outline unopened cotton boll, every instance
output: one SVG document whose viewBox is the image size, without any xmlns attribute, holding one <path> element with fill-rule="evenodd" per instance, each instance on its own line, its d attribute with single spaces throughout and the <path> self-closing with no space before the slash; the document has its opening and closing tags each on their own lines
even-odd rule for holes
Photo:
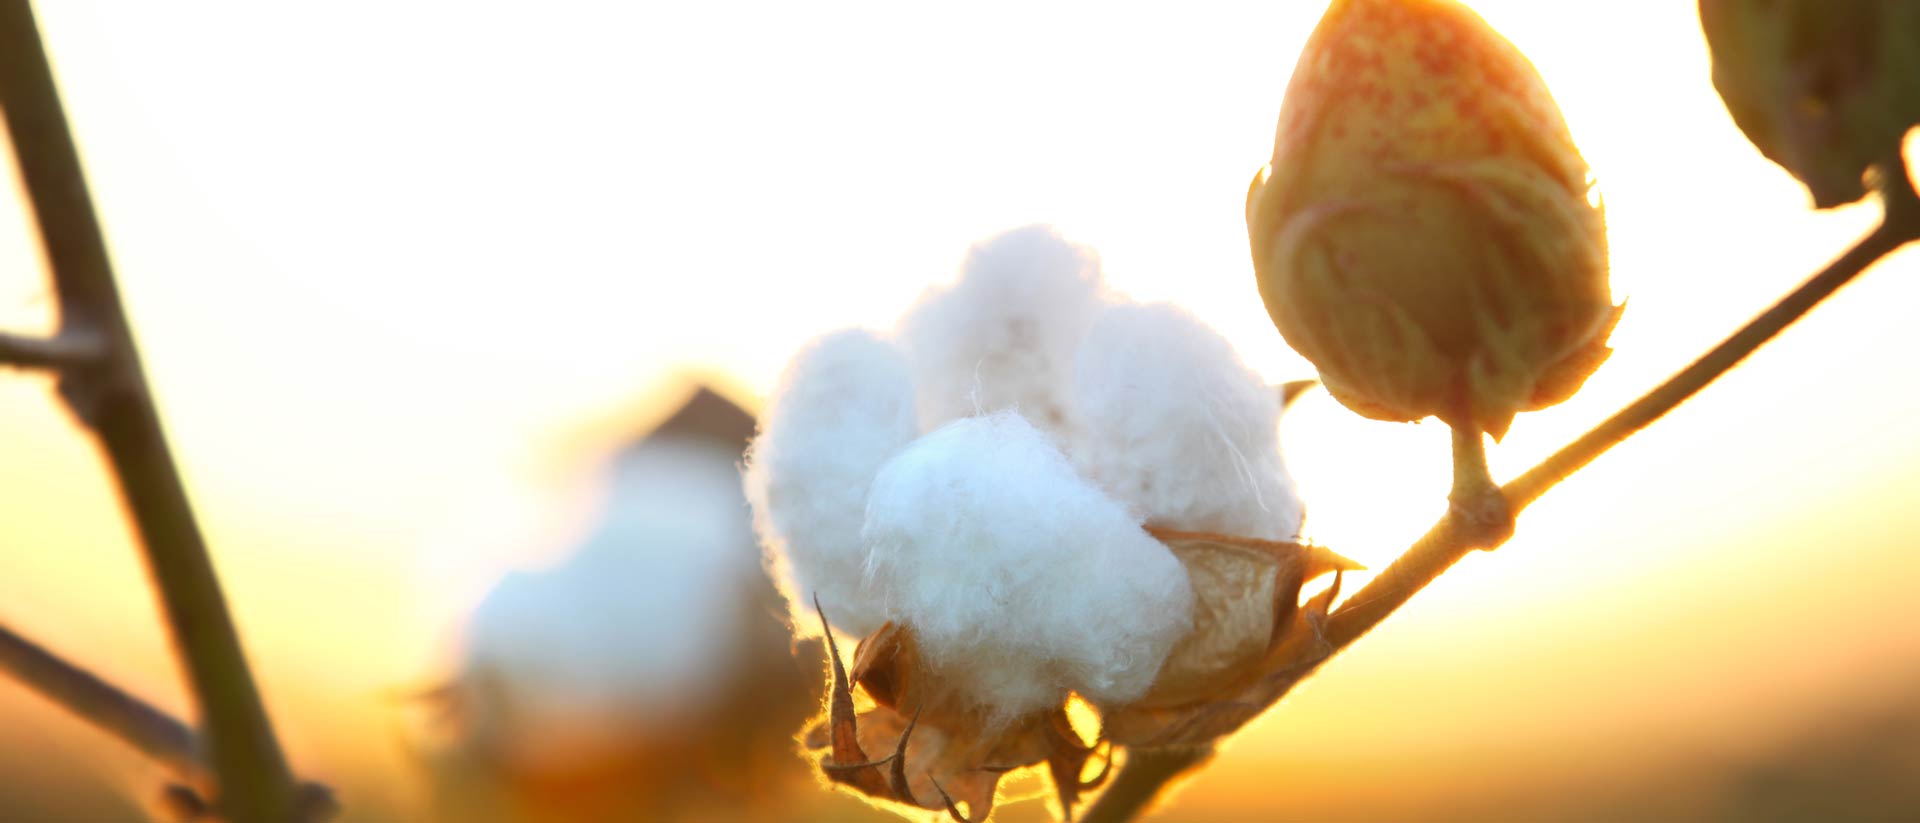
<svg viewBox="0 0 1920 823">
<path fill-rule="evenodd" d="M 1183 567 L 1163 544 L 1146 534 L 1124 508 L 1075 472 L 1065 455 L 1023 417 L 1007 412 L 956 421 L 915 441 L 884 466 L 872 487 L 864 531 L 876 582 L 888 595 L 889 616 L 912 629 L 931 665 L 948 685 L 1001 719 L 1056 706 L 1070 689 L 1099 704 L 1135 699 L 1149 687 L 1172 646 L 1191 626 L 1192 593 Z"/>
<path fill-rule="evenodd" d="M 1102 314 L 1079 348 L 1073 394 L 1081 420 L 1073 456 L 1080 470 L 1148 523 L 1180 529 L 1276 540 L 1296 538 L 1304 513 L 1279 452 L 1278 427 L 1281 405 L 1275 391 L 1243 363 L 1226 339 L 1187 312 L 1169 304 L 1115 306 Z"/>
<path fill-rule="evenodd" d="M 815 597 L 830 622 L 858 636 L 872 632 L 886 620 L 880 598 L 866 594 L 865 555 L 860 538 L 869 485 L 883 463 L 917 434 L 912 383 L 904 357 L 891 345 L 865 330 L 846 330 L 823 336 L 802 349 L 787 366 L 763 414 L 761 429 L 750 448 L 745 474 L 747 494 L 753 508 L 755 525 L 795 615 L 795 628 L 810 632 L 818 628 L 812 613 Z"/>
<path fill-rule="evenodd" d="M 901 322 L 897 335 L 913 367 L 923 428 L 929 430 L 954 419 L 1008 409 L 1016 410 L 1036 425 L 1058 436 L 1070 431 L 1072 420 L 1066 394 L 1071 377 L 1073 352 L 1105 301 L 1098 257 L 1091 249 L 1070 243 L 1049 226 L 1038 225 L 1011 230 L 979 244 L 969 251 L 960 280 L 947 289 L 930 292 Z"/>
</svg>

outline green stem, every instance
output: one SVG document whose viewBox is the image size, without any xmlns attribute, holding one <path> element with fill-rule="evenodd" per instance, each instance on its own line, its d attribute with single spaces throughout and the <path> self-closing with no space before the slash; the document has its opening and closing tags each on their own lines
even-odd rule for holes
<svg viewBox="0 0 1920 823">
<path fill-rule="evenodd" d="M 0 0 L 0 100 L 24 185 L 38 223 L 62 315 L 62 338 L 102 340 L 101 361 L 61 372 L 60 390 L 78 419 L 97 435 L 135 526 L 202 721 L 221 816 L 243 823 L 285 823 L 299 814 L 293 777 L 269 722 L 145 380 L 133 336 L 118 295 L 104 241 L 29 1 Z"/>
<path fill-rule="evenodd" d="M 1181 775 L 1201 767 L 1212 757 L 1213 752 L 1202 749 L 1177 749 L 1159 750 L 1127 750 L 1125 760 L 1109 785 L 1081 818 L 1081 823 L 1122 823 L 1136 819 L 1158 800 L 1168 785 Z"/>
<path fill-rule="evenodd" d="M 1836 261 L 1677 374 L 1499 489 L 1515 516 L 1562 481 L 1692 397 L 1886 255 L 1920 238 L 1920 203 L 1907 176 L 1904 160 L 1889 160 L 1880 195 L 1886 210 L 1880 224 Z M 1330 616 L 1326 637 L 1336 653 L 1362 636 L 1474 548 L 1458 518 L 1451 513 L 1436 524 L 1405 553 Z"/>
<path fill-rule="evenodd" d="M 1499 487 L 1492 478 L 1488 465 L 1483 433 L 1478 429 L 1455 424 L 1452 428 L 1453 456 L 1453 483 L 1449 498 L 1451 516 L 1459 521 L 1465 541 L 1478 548 L 1492 548 L 1501 545 L 1512 536 L 1514 529 L 1514 513 Z"/>
</svg>

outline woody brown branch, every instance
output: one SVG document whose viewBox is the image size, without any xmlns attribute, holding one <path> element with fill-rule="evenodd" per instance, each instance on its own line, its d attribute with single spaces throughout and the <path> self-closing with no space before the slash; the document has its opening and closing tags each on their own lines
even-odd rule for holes
<svg viewBox="0 0 1920 823">
<path fill-rule="evenodd" d="M 1885 210 L 1880 224 L 1833 263 L 1674 376 L 1499 489 L 1514 518 L 1552 488 L 1698 393 L 1838 290 L 1885 257 L 1920 238 L 1920 195 L 1914 191 L 1905 158 L 1895 153 L 1881 164 L 1876 189 Z M 1325 652 L 1314 665 L 1321 665 L 1352 644 L 1476 548 L 1478 530 L 1464 523 L 1458 512 L 1450 511 L 1396 560 L 1328 617 Z M 1127 786 L 1126 792 L 1107 791 L 1089 809 L 1082 823 L 1116 823 L 1133 820 L 1150 808 L 1171 781 L 1205 763 L 1206 754 L 1171 752 L 1129 762 L 1115 779 L 1115 788 Z M 1312 674 L 1306 671 L 1293 684 Z"/>
<path fill-rule="evenodd" d="M 1879 226 L 1829 266 L 1677 374 L 1500 489 L 1515 516 L 1549 490 L 1705 388 L 1879 260 L 1920 237 L 1920 198 L 1912 187 L 1903 158 L 1888 159 L 1880 195 L 1885 211 Z M 1450 513 L 1391 565 L 1330 617 L 1327 636 L 1335 652 L 1354 642 L 1472 550 L 1462 541 L 1461 523 Z"/>
<path fill-rule="evenodd" d="M 70 330 L 64 334 L 52 337 L 40 337 L 0 333 L 0 366 L 10 366 L 18 368 L 39 368 L 60 370 L 82 368 L 102 362 L 105 357 L 105 347 L 97 336 Z"/>
<path fill-rule="evenodd" d="M 55 702 L 82 719 L 122 740 L 184 781 L 198 785 L 205 777 L 196 733 L 183 722 L 0 625 L 0 668 L 29 688 Z"/>
<path fill-rule="evenodd" d="M 0 104 L 58 297 L 62 332 L 50 342 L 13 338 L 16 357 L 36 359 L 36 364 L 73 366 L 62 347 L 77 340 L 99 340 L 98 358 L 60 373 L 60 392 L 77 419 L 97 437 L 134 526 L 198 710 L 217 794 L 217 814 L 234 821 L 288 821 L 300 814 L 293 778 L 270 725 L 142 371 L 135 342 L 114 281 L 106 246 L 29 1 L 0 0 Z"/>
</svg>

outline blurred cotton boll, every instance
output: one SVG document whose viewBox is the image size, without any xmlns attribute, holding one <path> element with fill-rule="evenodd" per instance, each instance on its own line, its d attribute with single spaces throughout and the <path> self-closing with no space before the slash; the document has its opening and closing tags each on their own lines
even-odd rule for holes
<svg viewBox="0 0 1920 823">
<path fill-rule="evenodd" d="M 769 400 L 764 425 L 752 444 L 745 474 L 746 489 L 753 505 L 755 527 L 797 613 L 796 627 L 818 627 L 810 612 L 817 601 L 835 625 L 861 636 L 877 629 L 885 619 L 881 603 L 863 593 L 865 556 L 858 537 L 870 483 L 882 464 L 917 434 L 912 383 L 905 360 L 894 346 L 864 330 L 846 330 L 819 337 L 794 356 Z"/>
<path fill-rule="evenodd" d="M 776 600 L 761 571 L 736 464 L 752 424 L 745 412 L 704 391 L 661 429 L 617 453 L 604 469 L 605 503 L 597 525 L 577 548 L 552 568 L 508 573 L 472 614 L 455 683 L 443 691 L 457 727 L 455 751 L 475 773 L 511 799 L 489 804 L 504 819 L 595 819 L 628 815 L 683 817 L 688 795 L 722 791 L 765 770 L 742 761 L 785 749 L 793 724 L 807 711 L 806 684 L 775 614 Z M 778 682 L 786 693 L 768 701 L 756 689 Z M 454 803 L 447 816 L 465 818 L 473 809 Z"/>
<path fill-rule="evenodd" d="M 897 334 L 915 372 L 923 428 L 928 430 L 958 418 L 1012 408 L 1057 438 L 1071 431 L 1073 416 L 1068 394 L 1075 348 L 1108 298 L 1101 277 L 1100 259 L 1092 249 L 1071 243 L 1049 226 L 1031 226 L 1008 231 L 973 247 L 965 261 L 960 280 L 949 288 L 930 291 L 899 323 Z"/>
<path fill-rule="evenodd" d="M 726 677 L 739 651 L 733 642 L 743 615 L 739 605 L 756 570 L 733 456 L 722 446 L 687 438 L 658 436 L 620 453 L 611 468 L 609 506 L 596 532 L 569 557 L 550 570 L 511 572 L 485 599 L 473 615 L 466 664 L 469 678 L 490 681 L 499 698 L 512 704 L 512 712 L 481 712 L 488 722 L 475 730 L 483 743 L 500 742 L 504 755 L 531 760 L 568 756 L 625 732 L 609 718 L 655 728 L 685 721 L 690 703 L 711 697 L 700 686 Z"/>
<path fill-rule="evenodd" d="M 1275 540 L 1292 540 L 1300 531 L 1303 508 L 1280 456 L 1278 437 L 1281 404 L 1277 393 L 1244 364 L 1227 339 L 1184 310 L 1169 304 L 1113 306 L 1100 316 L 1078 351 L 1073 397 L 1081 419 L 1074 459 L 1080 470 L 1151 525 Z"/>
</svg>

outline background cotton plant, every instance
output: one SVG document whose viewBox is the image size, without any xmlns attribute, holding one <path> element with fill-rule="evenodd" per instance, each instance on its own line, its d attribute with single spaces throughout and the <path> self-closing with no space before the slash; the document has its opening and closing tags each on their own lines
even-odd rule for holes
<svg viewBox="0 0 1920 823">
<path fill-rule="evenodd" d="M 790 757 L 791 726 L 803 719 L 815 688 L 813 647 L 796 648 L 776 616 L 777 596 L 761 568 L 737 466 L 755 426 L 751 414 L 716 392 L 700 387 L 668 420 L 601 459 L 590 481 L 598 492 L 592 527 L 565 553 L 547 565 L 508 572 L 465 617 L 454 671 L 419 701 L 429 720 L 415 744 L 422 764 L 433 777 L 434 810 L 441 819 L 517 823 L 568 820 L 784 819 L 774 807 L 796 781 Z"/>
<path fill-rule="evenodd" d="M 1301 527 L 1301 507 L 1279 453 L 1280 394 L 1247 368 L 1224 339 L 1181 308 L 1133 303 L 1104 287 L 1095 254 L 1038 225 L 1010 231 L 974 247 L 953 286 L 930 291 L 903 319 L 892 342 L 866 330 L 832 332 L 801 348 L 774 392 L 744 471 L 756 520 L 799 627 L 821 621 L 863 638 L 850 677 L 880 704 L 858 717 L 839 711 L 815 735 L 827 776 L 883 799 L 979 817 L 990 807 L 1000 772 L 1047 761 L 1063 808 L 1071 809 L 1092 744 L 1062 732 L 1065 704 L 1075 695 L 1111 715 L 1148 696 L 1177 645 L 1199 637 L 1197 648 L 1219 650 L 1221 601 L 1253 596 L 1248 580 L 1278 580 L 1277 565 L 1250 564 L 1248 576 L 1208 574 L 1207 603 L 1198 603 L 1185 556 L 1161 538 L 1172 533 L 1226 533 L 1254 542 L 1293 540 Z M 1271 608 L 1264 619 L 1229 626 L 1263 651 L 1276 632 Z M 1225 660 L 1190 653 L 1181 668 L 1189 676 Z M 1265 593 L 1268 604 L 1296 596 L 1300 579 Z M 898 775 L 867 774 L 888 751 Z M 1208 689 L 1181 693 L 1186 702 L 1204 702 Z M 913 682 L 912 702 L 903 702 L 902 681 Z"/>
<path fill-rule="evenodd" d="M 597 527 L 574 551 L 551 567 L 512 572 L 492 589 L 470 617 L 460 680 L 471 687 L 472 742 L 529 765 L 557 757 L 573 757 L 625 741 L 633 729 L 667 729 L 685 723 L 710 683 L 725 682 L 741 659 L 748 592 L 752 590 L 751 538 L 732 462 L 738 456 L 721 445 L 684 438 L 660 437 L 634 445 L 616 457 L 606 478 L 608 497 Z"/>
</svg>

